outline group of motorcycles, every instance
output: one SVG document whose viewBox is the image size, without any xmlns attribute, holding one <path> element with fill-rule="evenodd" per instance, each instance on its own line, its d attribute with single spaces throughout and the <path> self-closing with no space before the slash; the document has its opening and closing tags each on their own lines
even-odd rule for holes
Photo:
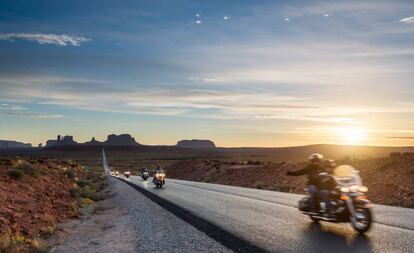
<svg viewBox="0 0 414 253">
<path fill-rule="evenodd" d="M 347 165 L 342 165 L 335 168 L 332 174 L 324 173 L 320 173 L 320 176 L 325 178 L 334 182 L 334 186 L 329 193 L 329 210 L 327 210 L 325 204 L 321 199 L 317 199 L 318 207 L 319 211 L 311 210 L 310 196 L 306 196 L 299 201 L 299 210 L 310 217 L 315 222 L 324 221 L 337 223 L 338 222 L 350 222 L 356 231 L 362 234 L 369 230 L 373 221 L 372 212 L 373 203 L 368 200 L 366 195 L 368 188 L 363 185 L 358 171 L 351 166 Z"/>
<path fill-rule="evenodd" d="M 341 222 L 350 222 L 355 230 L 362 234 L 369 230 L 373 221 L 372 212 L 373 203 L 368 200 L 366 195 L 368 188 L 362 184 L 362 181 L 359 175 L 359 171 L 348 165 L 342 165 L 333 169 L 332 173 L 329 174 L 325 172 L 318 174 L 323 180 L 333 182 L 328 197 L 329 199 L 328 206 L 325 199 L 318 198 L 314 200 L 317 204 L 317 208 L 311 209 L 313 203 L 311 197 L 307 196 L 301 199 L 298 206 L 300 211 L 308 216 L 315 222 L 323 221 L 336 223 Z M 165 173 L 158 167 L 155 171 L 153 182 L 157 188 L 162 188 L 165 183 Z M 145 181 L 150 177 L 148 169 L 144 168 L 141 171 L 141 178 Z M 125 172 L 124 175 L 126 178 L 130 178 L 130 172 Z"/>
<path fill-rule="evenodd" d="M 153 179 L 153 183 L 155 184 L 156 188 L 162 188 L 166 181 L 165 180 L 165 174 L 164 172 L 160 170 L 156 170 Z M 149 172 L 146 168 L 145 170 L 141 170 L 141 176 L 142 180 L 146 181 L 150 176 Z M 124 173 L 124 177 L 128 180 L 131 175 L 131 174 L 129 171 L 125 171 Z M 113 176 L 117 177 L 119 176 L 119 172 L 117 171 L 114 172 L 112 171 L 109 173 Z"/>
<path fill-rule="evenodd" d="M 156 170 L 154 175 L 153 182 L 155 184 L 156 188 L 162 188 L 165 183 L 165 173 L 162 171 L 160 171 Z M 142 170 L 141 173 L 141 178 L 145 181 L 149 178 L 149 174 L 148 170 Z"/>
</svg>

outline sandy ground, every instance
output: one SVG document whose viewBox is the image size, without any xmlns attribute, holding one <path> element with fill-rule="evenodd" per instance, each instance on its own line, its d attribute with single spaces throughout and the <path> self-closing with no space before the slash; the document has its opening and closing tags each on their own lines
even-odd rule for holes
<svg viewBox="0 0 414 253">
<path fill-rule="evenodd" d="M 135 252 L 135 241 L 137 237 L 134 230 L 129 228 L 130 219 L 124 210 L 117 207 L 114 201 L 117 197 L 117 193 L 112 192 L 109 198 L 98 203 L 94 214 L 87 208 L 83 210 L 84 214 L 80 220 L 75 220 L 59 225 L 55 234 L 47 240 L 49 244 L 54 245 L 50 251 L 55 253 L 84 252 Z"/>
</svg>

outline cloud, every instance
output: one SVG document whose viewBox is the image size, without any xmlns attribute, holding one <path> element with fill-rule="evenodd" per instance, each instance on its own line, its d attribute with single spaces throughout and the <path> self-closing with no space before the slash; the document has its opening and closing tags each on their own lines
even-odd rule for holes
<svg viewBox="0 0 414 253">
<path fill-rule="evenodd" d="M 414 136 L 390 136 L 385 138 L 392 139 L 403 139 L 414 140 Z"/>
<path fill-rule="evenodd" d="M 0 40 L 7 40 L 11 41 L 18 40 L 23 40 L 36 42 L 40 44 L 51 44 L 61 46 L 79 46 L 85 42 L 91 41 L 91 39 L 80 36 L 73 36 L 65 34 L 58 35 L 56 34 L 33 33 L 0 33 Z"/>
<path fill-rule="evenodd" d="M 406 17 L 399 20 L 400 23 L 413 24 L 414 24 L 414 16 L 409 16 L 411 17 Z"/>
<path fill-rule="evenodd" d="M 200 20 L 196 20 L 196 24 L 201 24 L 203 22 Z"/>
<path fill-rule="evenodd" d="M 261 116 L 256 116 L 256 118 L 263 119 L 284 119 L 289 120 L 308 121 L 326 123 L 353 123 L 356 121 L 352 118 L 348 118 L 332 117 L 319 117 L 315 116 L 313 117 L 307 116 L 309 117 L 303 116 L 286 116 L 268 115 L 265 115 Z"/>
<path fill-rule="evenodd" d="M 50 119 L 61 118 L 65 117 L 63 115 L 49 114 L 38 113 L 29 111 L 25 108 L 19 105 L 14 105 L 2 103 L 1 105 L 0 103 L 0 115 L 8 116 L 25 117 L 43 119 Z"/>
<path fill-rule="evenodd" d="M 228 16 L 224 16 L 223 19 L 225 20 L 229 20 L 231 18 Z"/>
</svg>

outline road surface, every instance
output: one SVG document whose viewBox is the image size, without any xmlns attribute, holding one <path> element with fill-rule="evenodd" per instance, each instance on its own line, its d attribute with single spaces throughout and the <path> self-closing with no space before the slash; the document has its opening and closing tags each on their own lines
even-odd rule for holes
<svg viewBox="0 0 414 253">
<path fill-rule="evenodd" d="M 364 236 L 357 234 L 352 228 L 350 224 L 336 224 L 324 222 L 318 224 L 312 223 L 309 217 L 300 213 L 295 206 L 301 195 L 292 194 L 205 183 L 168 179 L 164 189 L 155 188 L 151 181 L 142 181 L 141 177 L 133 176 L 128 179 L 120 178 L 158 202 L 163 201 L 171 203 L 180 209 L 185 210 L 188 215 L 197 217 L 224 230 L 229 234 L 257 247 L 257 251 L 272 252 L 414 252 L 414 209 L 409 209 L 376 205 L 374 209 L 375 221 L 370 231 Z M 174 213 L 176 209 L 167 207 L 168 210 Z M 218 241 L 223 240 L 210 235 Z M 251 250 L 239 250 L 246 252 L 251 252 Z M 234 248 L 230 249 L 238 251 L 238 247 Z M 207 234 L 215 231 L 207 231 Z M 187 222 L 191 223 L 191 218 Z"/>
</svg>

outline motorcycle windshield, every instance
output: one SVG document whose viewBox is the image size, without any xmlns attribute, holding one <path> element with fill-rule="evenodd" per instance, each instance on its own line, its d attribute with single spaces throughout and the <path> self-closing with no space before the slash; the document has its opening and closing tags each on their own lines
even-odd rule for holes
<svg viewBox="0 0 414 253">
<path fill-rule="evenodd" d="M 353 167 L 349 165 L 342 165 L 337 167 L 333 170 L 333 174 L 339 184 L 344 185 L 353 185 L 362 186 L 362 181 L 359 174 L 359 171 L 357 170 Z"/>
</svg>

